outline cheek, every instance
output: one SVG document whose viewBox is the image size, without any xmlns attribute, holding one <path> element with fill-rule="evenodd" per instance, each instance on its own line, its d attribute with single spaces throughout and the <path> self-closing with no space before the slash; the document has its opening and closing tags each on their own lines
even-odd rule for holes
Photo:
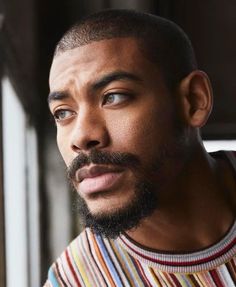
<svg viewBox="0 0 236 287">
<path fill-rule="evenodd" d="M 172 134 L 172 123 L 169 116 L 157 112 L 156 110 L 151 112 L 150 108 L 148 111 L 141 113 L 141 112 L 132 114 L 130 113 L 127 117 L 122 116 L 118 119 L 111 125 L 112 120 L 110 123 L 110 128 L 109 128 L 114 147 L 117 150 L 121 149 L 123 151 L 130 152 L 136 154 L 141 158 L 143 157 L 143 160 L 149 160 L 153 157 L 153 153 L 158 152 L 158 148 L 163 145 L 168 139 L 169 134 Z"/>
</svg>

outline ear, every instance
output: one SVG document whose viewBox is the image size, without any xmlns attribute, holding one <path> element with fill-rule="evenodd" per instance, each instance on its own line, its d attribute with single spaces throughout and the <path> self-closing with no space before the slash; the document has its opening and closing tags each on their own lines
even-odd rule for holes
<svg viewBox="0 0 236 287">
<path fill-rule="evenodd" d="M 205 124 L 211 112 L 212 108 L 213 101 L 212 94 L 212 89 L 210 81 L 206 73 L 196 70 L 192 72 L 181 81 L 178 88 L 178 94 L 181 107 L 181 113 L 184 121 L 191 126 L 196 128 L 201 127 Z"/>
</svg>

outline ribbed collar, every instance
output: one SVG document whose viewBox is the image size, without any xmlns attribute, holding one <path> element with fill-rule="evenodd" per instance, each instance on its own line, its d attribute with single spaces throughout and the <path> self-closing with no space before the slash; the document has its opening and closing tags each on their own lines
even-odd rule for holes
<svg viewBox="0 0 236 287">
<path fill-rule="evenodd" d="M 173 273 L 176 272 L 188 273 L 199 272 L 203 270 L 207 270 L 215 268 L 220 265 L 229 261 L 232 257 L 236 256 L 236 219 L 234 224 L 226 235 L 217 243 L 208 248 L 202 250 L 197 252 L 188 253 L 180 254 L 169 254 L 151 251 L 137 244 L 125 235 L 122 235 L 117 239 L 120 245 L 131 255 L 136 259 L 154 268 L 158 268 L 160 270 Z"/>
</svg>

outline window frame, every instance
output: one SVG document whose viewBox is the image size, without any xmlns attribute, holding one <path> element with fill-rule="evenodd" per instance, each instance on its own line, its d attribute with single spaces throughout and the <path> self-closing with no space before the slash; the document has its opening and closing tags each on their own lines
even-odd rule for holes
<svg viewBox="0 0 236 287">
<path fill-rule="evenodd" d="M 2 116 L 2 87 L 0 83 L 0 109 L 1 113 L 0 130 L 0 286 L 6 286 L 6 268 L 5 247 L 5 218 L 4 199 L 3 178 L 3 149 L 2 140 L 3 142 L 2 133 L 2 125 L 3 121 Z M 2 67 L 0 67 L 0 82 L 1 84 L 2 76 Z"/>
</svg>

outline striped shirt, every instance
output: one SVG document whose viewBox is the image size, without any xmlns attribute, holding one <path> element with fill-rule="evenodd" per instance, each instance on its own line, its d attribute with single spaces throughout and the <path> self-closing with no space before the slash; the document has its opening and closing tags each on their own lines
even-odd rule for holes
<svg viewBox="0 0 236 287">
<path fill-rule="evenodd" d="M 114 240 L 105 238 L 99 235 L 94 234 L 90 229 L 86 228 L 67 248 L 49 270 L 48 279 L 44 287 L 55 287 L 60 286 L 77 287 L 75 286 L 92 287 L 143 286 L 188 287 L 194 286 L 199 287 L 232 287 L 236 286 L 236 219 L 234 224 L 226 235 L 217 243 L 201 251 L 191 253 L 179 254 L 172 254 L 160 253 L 148 250 L 135 243 L 125 235 L 122 235 L 118 238 Z M 233 165 L 235 164 L 233 157 L 233 153 L 227 153 L 227 156 Z"/>
</svg>

